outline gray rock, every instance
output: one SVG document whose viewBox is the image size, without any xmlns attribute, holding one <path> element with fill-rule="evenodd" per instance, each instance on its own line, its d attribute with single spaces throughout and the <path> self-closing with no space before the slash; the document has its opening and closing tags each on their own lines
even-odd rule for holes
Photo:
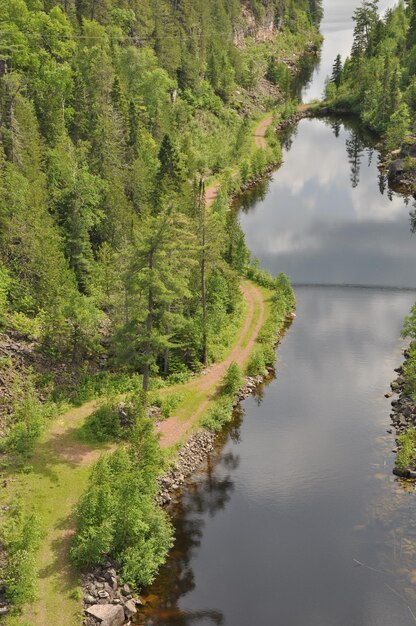
<svg viewBox="0 0 416 626">
<path fill-rule="evenodd" d="M 133 616 L 137 613 L 136 605 L 134 601 L 133 600 L 129 600 L 125 603 L 124 608 L 124 610 L 126 618 L 128 619 Z"/>
<path fill-rule="evenodd" d="M 119 605 L 106 604 L 104 605 L 95 605 L 86 610 L 87 615 L 93 617 L 103 626 L 122 626 L 125 620 L 124 609 Z"/>
<path fill-rule="evenodd" d="M 96 603 L 96 599 L 91 595 L 87 595 L 85 596 L 84 597 L 84 602 L 87 604 L 91 604 L 91 605 Z"/>
<path fill-rule="evenodd" d="M 129 586 L 130 585 L 124 584 L 121 589 L 121 591 L 122 595 L 127 596 L 131 594 L 131 590 Z"/>
</svg>

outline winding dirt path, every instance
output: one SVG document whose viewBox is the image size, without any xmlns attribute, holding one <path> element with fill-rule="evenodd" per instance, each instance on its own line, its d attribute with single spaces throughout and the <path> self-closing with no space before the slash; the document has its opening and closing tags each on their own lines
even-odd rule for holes
<svg viewBox="0 0 416 626">
<path fill-rule="evenodd" d="M 207 397 L 199 405 L 190 419 L 184 422 L 176 416 L 172 416 L 159 424 L 157 430 L 160 434 L 160 444 L 162 448 L 167 448 L 182 440 L 187 433 L 192 429 L 206 409 L 215 394 L 216 389 L 230 364 L 234 361 L 242 367 L 248 358 L 265 319 L 265 305 L 263 296 L 257 287 L 251 283 L 245 282 L 241 288 L 247 307 L 246 319 L 244 325 L 239 334 L 238 339 L 229 355 L 223 362 L 214 364 L 200 377 L 196 378 L 187 388 L 194 389 L 207 393 Z"/>
</svg>

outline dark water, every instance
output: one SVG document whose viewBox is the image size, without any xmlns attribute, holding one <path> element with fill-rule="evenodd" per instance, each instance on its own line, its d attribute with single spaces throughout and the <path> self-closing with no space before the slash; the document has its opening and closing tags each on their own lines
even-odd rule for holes
<svg viewBox="0 0 416 626">
<path fill-rule="evenodd" d="M 415 493 L 406 493 L 391 475 L 393 437 L 385 434 L 389 409 L 383 394 L 401 357 L 398 335 L 403 314 L 413 301 L 410 293 L 355 289 L 303 287 L 297 291 L 298 317 L 280 347 L 278 375 L 261 396 L 244 402 L 244 419 L 237 421 L 220 454 L 205 467 L 194 486 L 183 494 L 176 517 L 178 544 L 154 591 L 161 594 L 149 624 L 251 626 L 255 624 L 291 626 L 397 626 L 415 623 L 408 607 L 416 614 Z"/>
<path fill-rule="evenodd" d="M 416 497 L 413 485 L 401 483 L 392 475 L 394 436 L 386 433 L 389 423 L 390 401 L 382 397 L 402 360 L 401 322 L 416 298 L 416 242 L 409 230 L 409 209 L 403 198 L 388 191 L 377 169 L 378 156 L 373 138 L 362 133 L 351 121 L 303 120 L 294 135 L 286 137 L 285 163 L 270 181 L 242 200 L 241 221 L 251 251 L 271 272 L 285 271 L 296 285 L 297 317 L 278 350 L 278 376 L 247 401 L 198 475 L 180 497 L 174 517 L 177 540 L 169 560 L 148 596 L 147 614 L 141 618 L 143 624 L 158 626 L 406 626 L 416 623 Z"/>
</svg>

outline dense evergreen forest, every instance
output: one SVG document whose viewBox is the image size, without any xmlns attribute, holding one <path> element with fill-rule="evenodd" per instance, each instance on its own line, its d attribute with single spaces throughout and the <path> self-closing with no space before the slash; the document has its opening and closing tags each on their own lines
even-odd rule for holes
<svg viewBox="0 0 416 626">
<path fill-rule="evenodd" d="M 357 112 L 368 127 L 385 137 L 388 150 L 398 148 L 405 139 L 415 132 L 416 88 L 416 3 L 412 0 L 405 4 L 402 0 L 395 8 L 387 10 L 383 17 L 379 16 L 378 0 L 364 0 L 354 14 L 355 25 L 353 46 L 349 57 L 343 65 L 340 54 L 335 60 L 332 75 L 326 90 L 326 98 L 337 108 Z"/>
<path fill-rule="evenodd" d="M 212 211 L 205 211 L 203 181 L 239 161 L 251 150 L 250 116 L 279 102 L 290 73 L 281 59 L 302 53 L 307 42 L 314 38 L 321 13 L 319 0 L 251 0 L 244 4 L 236 0 L 136 0 L 132 2 L 103 0 L 49 1 L 0 0 L 0 317 L 3 327 L 35 339 L 49 358 L 85 369 L 88 362 L 143 374 L 146 389 L 152 373 L 171 374 L 197 368 L 218 356 L 240 307 L 239 276 L 247 267 L 248 255 L 238 224 L 219 199 Z M 266 72 L 272 80 L 263 91 Z M 244 163 L 246 178 L 253 163 Z"/>
</svg>

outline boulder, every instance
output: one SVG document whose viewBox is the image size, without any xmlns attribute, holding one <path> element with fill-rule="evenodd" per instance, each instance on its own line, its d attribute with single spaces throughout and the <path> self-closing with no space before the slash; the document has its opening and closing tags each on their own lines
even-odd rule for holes
<svg viewBox="0 0 416 626">
<path fill-rule="evenodd" d="M 135 600 L 127 600 L 129 601 L 125 602 L 124 609 L 125 615 L 127 619 L 131 618 L 133 616 L 137 613 L 136 605 L 134 601 Z"/>
<path fill-rule="evenodd" d="M 403 144 L 401 149 L 400 154 L 403 158 L 409 157 L 412 158 L 416 158 L 416 142 L 411 142 L 413 143 L 407 143 Z"/>
<path fill-rule="evenodd" d="M 397 159 L 393 161 L 392 161 L 389 167 L 388 174 L 389 179 L 394 179 L 399 177 L 406 171 L 407 167 L 407 163 L 405 159 Z"/>
<path fill-rule="evenodd" d="M 125 619 L 124 611 L 121 605 L 114 605 L 106 604 L 104 605 L 95 605 L 87 609 L 86 610 L 86 614 L 94 618 L 103 626 L 120 626 L 124 623 Z"/>
</svg>

